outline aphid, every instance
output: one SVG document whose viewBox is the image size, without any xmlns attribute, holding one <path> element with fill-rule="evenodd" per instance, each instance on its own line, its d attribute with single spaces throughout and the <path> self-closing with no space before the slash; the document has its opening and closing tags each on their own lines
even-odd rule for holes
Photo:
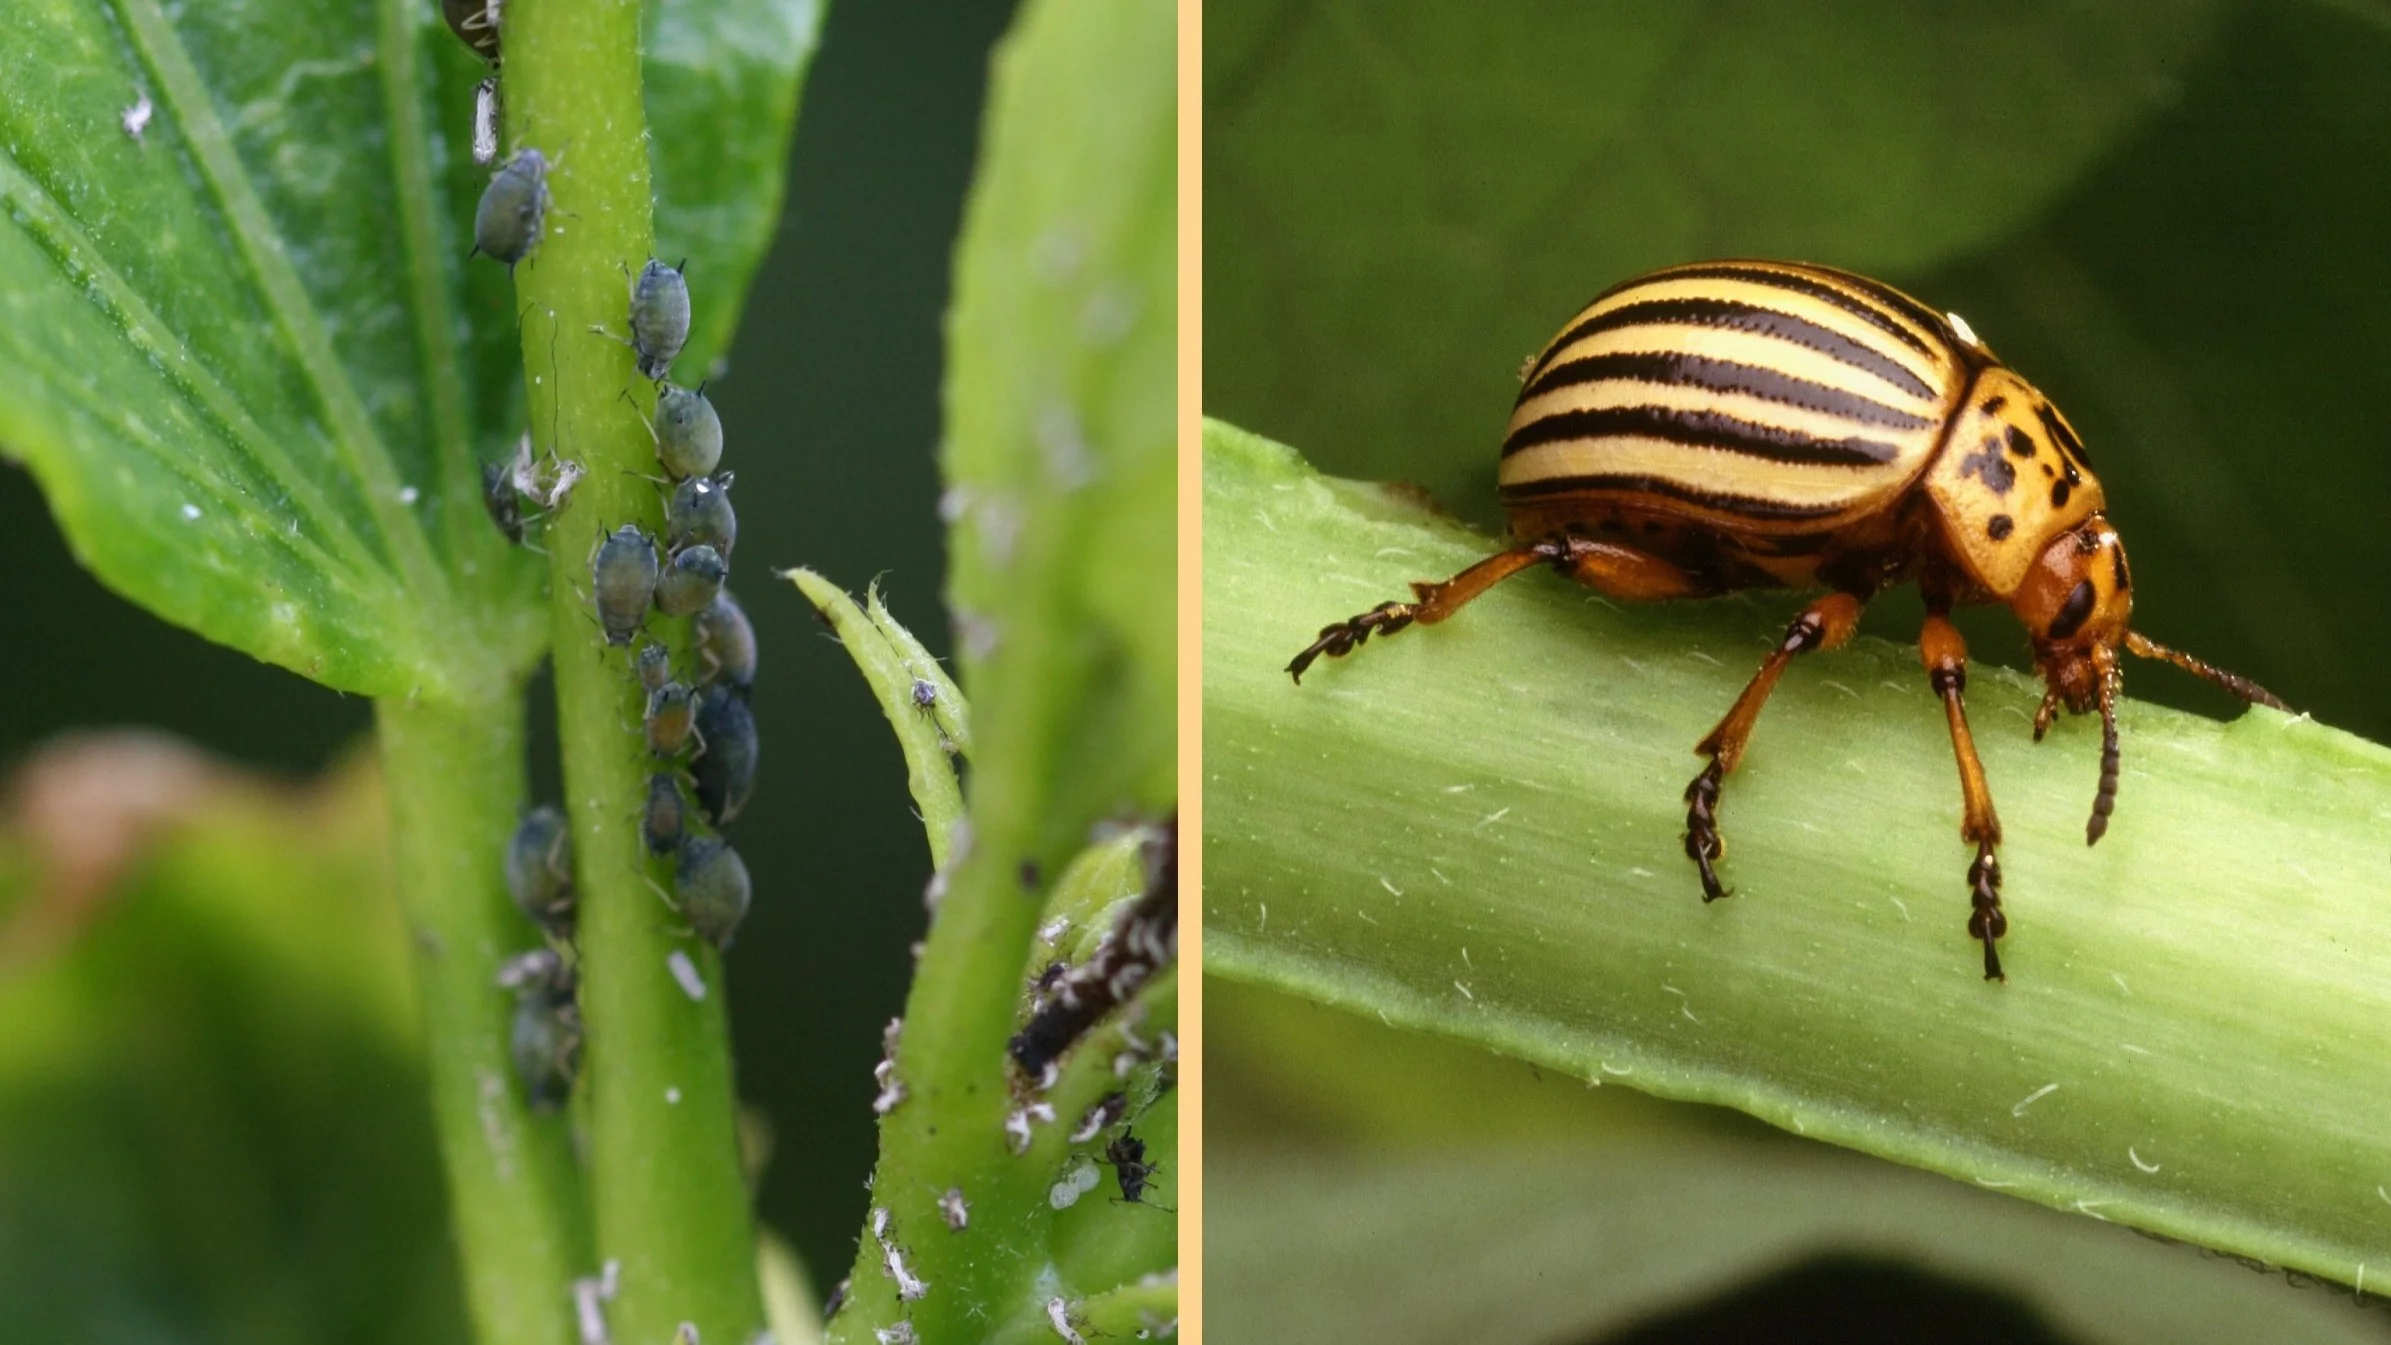
<svg viewBox="0 0 2391 1345">
<path fill-rule="evenodd" d="M 487 510 L 495 525 L 511 543 L 522 544 L 525 533 L 521 497 L 508 466 L 504 463 L 492 462 L 483 467 L 483 499 Z"/>
<path fill-rule="evenodd" d="M 758 748 L 755 724 L 744 697 L 719 684 L 700 691 L 695 712 L 695 730 L 705 748 L 691 766 L 697 799 L 708 818 L 719 827 L 734 820 L 752 795 Z"/>
<path fill-rule="evenodd" d="M 491 256 L 513 270 L 540 242 L 550 195 L 546 182 L 548 162 L 537 148 L 523 148 L 496 173 L 482 195 L 476 213 L 474 251 Z"/>
<path fill-rule="evenodd" d="M 628 318 L 632 344 L 641 376 L 657 382 L 666 379 L 672 362 L 686 342 L 690 321 L 690 300 L 682 271 L 650 258 L 632 282 Z"/>
<path fill-rule="evenodd" d="M 634 658 L 634 666 L 642 686 L 651 693 L 657 691 L 671 679 L 670 650 L 662 644 L 650 640 L 639 647 Z"/>
<path fill-rule="evenodd" d="M 934 682 L 917 678 L 912 683 L 910 691 L 912 702 L 917 710 L 928 711 L 934 707 L 938 698 L 938 688 Z"/>
<path fill-rule="evenodd" d="M 1724 850 L 1716 819 L 1721 780 L 1740 760 L 1760 708 L 1792 657 L 1845 642 L 1869 598 L 1895 583 L 1916 579 L 1928 608 L 1920 648 L 1930 686 L 1942 702 L 1961 777 L 1964 841 L 1975 844 L 1968 934 L 1982 942 L 1986 978 L 2000 979 L 1999 825 L 1965 716 L 1966 646 L 1947 615 L 1958 604 L 2005 602 L 2026 627 L 2047 691 L 2034 722 L 2038 741 L 2060 710 L 2102 715 L 2101 778 L 2085 836 L 2097 843 L 2114 808 L 2119 756 L 2114 707 L 2122 679 L 2119 650 L 2170 662 L 2247 701 L 2285 708 L 2262 687 L 2130 631 L 2130 573 L 2079 437 L 2049 400 L 1996 358 L 1957 318 L 1939 315 L 1891 287 L 1840 270 L 1803 264 L 1735 261 L 1679 266 L 1627 281 L 1596 298 L 1530 364 L 1504 441 L 1497 483 L 1515 545 L 1440 583 L 1414 583 L 1414 597 L 1329 626 L 1287 666 L 1297 680 L 1319 655 L 1342 656 L 1376 634 L 1442 621 L 1501 579 L 1541 563 L 1617 600 L 1658 601 L 1760 587 L 1828 587 L 1799 614 L 1726 715 L 1695 750 L 1710 761 L 1688 787 L 1686 847 L 1708 901 L 1727 895 L 1713 868 Z"/>
<path fill-rule="evenodd" d="M 754 629 L 728 588 L 721 589 L 710 604 L 692 619 L 697 654 L 701 662 L 701 686 L 720 682 L 744 695 L 753 684 L 757 666 L 757 649 Z"/>
<path fill-rule="evenodd" d="M 528 918 L 559 937 L 569 934 L 573 924 L 574 908 L 572 837 L 563 813 L 553 805 L 542 804 L 526 812 L 511 838 L 505 858 L 505 877 L 512 899 Z"/>
<path fill-rule="evenodd" d="M 667 385 L 659 392 L 652 432 L 656 440 L 658 462 L 668 477 L 677 480 L 710 475 L 719 465 L 724 441 L 720 418 L 701 388 L 693 389 Z"/>
<path fill-rule="evenodd" d="M 717 837 L 698 835 L 683 841 L 676 866 L 678 908 L 698 934 L 718 949 L 727 950 L 751 903 L 752 889 L 748 870 L 735 850 Z"/>
<path fill-rule="evenodd" d="M 569 977 L 559 985 L 533 986 L 518 996 L 510 1036 L 510 1055 L 530 1108 L 536 1112 L 553 1111 L 569 1097 L 576 1073 L 582 1031 Z"/>
<path fill-rule="evenodd" d="M 669 550 L 678 551 L 694 545 L 709 545 L 727 560 L 736 541 L 737 522 L 728 494 L 736 477 L 734 473 L 724 472 L 714 477 L 693 477 L 680 483 L 667 499 L 665 520 Z"/>
<path fill-rule="evenodd" d="M 689 743 L 695 714 L 689 689 L 679 682 L 668 682 L 649 694 L 644 717 L 646 739 L 651 753 L 664 759 L 675 756 Z"/>
<path fill-rule="evenodd" d="M 659 566 L 656 550 L 650 537 L 634 524 L 627 524 L 605 538 L 591 559 L 594 602 L 609 645 L 627 646 L 643 623 L 658 584 Z"/>
<path fill-rule="evenodd" d="M 1143 1141 L 1125 1131 L 1105 1148 L 1106 1159 L 1115 1169 L 1123 1200 L 1128 1203 L 1141 1203 L 1145 1189 L 1157 1170 L 1157 1165 L 1145 1161 L 1146 1146 Z"/>
<path fill-rule="evenodd" d="M 443 15 L 455 35 L 478 55 L 493 65 L 501 61 L 501 24 L 503 0 L 442 0 Z"/>
<path fill-rule="evenodd" d="M 685 802 L 677 782 L 668 773 L 651 774 L 648 796 L 642 815 L 642 836 L 647 849 L 653 855 L 669 854 L 680 846 L 685 835 L 686 815 Z"/>
<path fill-rule="evenodd" d="M 665 567 L 658 585 L 655 599 L 658 609 L 669 616 L 686 616 L 701 610 L 715 599 L 728 573 L 727 565 L 713 546 L 700 543 L 679 549 Z"/>
<path fill-rule="evenodd" d="M 499 131 L 502 115 L 500 85 L 496 76 L 490 76 L 479 82 L 474 90 L 474 110 L 471 135 L 472 156 L 476 165 L 486 167 L 496 160 L 499 148 Z"/>
</svg>

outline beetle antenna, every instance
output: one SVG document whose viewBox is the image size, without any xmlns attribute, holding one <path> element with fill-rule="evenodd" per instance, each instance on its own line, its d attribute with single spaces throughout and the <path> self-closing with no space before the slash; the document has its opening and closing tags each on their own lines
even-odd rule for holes
<svg viewBox="0 0 2391 1345">
<path fill-rule="evenodd" d="M 2115 696 L 2116 678 L 2104 677 L 2099 685 L 2098 706 L 2102 721 L 2103 737 L 2100 778 L 2092 813 L 2087 826 L 2087 845 L 2096 844 L 2105 834 L 2114 806 L 2120 771 L 2120 748 L 2115 713 Z"/>
<path fill-rule="evenodd" d="M 2261 704 L 2289 713 L 2291 709 L 2284 702 L 2251 680 L 2218 668 L 2197 658 L 2161 645 L 2135 632 L 2128 631 L 2124 641 L 2125 648 L 2138 656 L 2169 663 L 2221 687 L 2245 702 Z"/>
</svg>

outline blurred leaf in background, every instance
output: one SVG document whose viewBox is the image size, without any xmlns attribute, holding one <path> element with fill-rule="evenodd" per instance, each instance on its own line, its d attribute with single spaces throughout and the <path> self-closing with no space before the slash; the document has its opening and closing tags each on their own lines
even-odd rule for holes
<svg viewBox="0 0 2391 1345">
<path fill-rule="evenodd" d="M 0 836 L 0 1297 L 0 1342 L 179 1340 L 232 1342 L 435 1341 L 467 1338 L 407 974 L 404 925 L 389 883 L 383 796 L 371 770 L 346 766 L 305 791 L 268 783 L 153 735 L 65 739 L 17 776 Z"/>
</svg>

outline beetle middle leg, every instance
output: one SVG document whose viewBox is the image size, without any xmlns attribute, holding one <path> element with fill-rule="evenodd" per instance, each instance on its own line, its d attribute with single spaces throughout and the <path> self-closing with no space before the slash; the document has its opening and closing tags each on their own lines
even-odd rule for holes
<svg viewBox="0 0 2391 1345">
<path fill-rule="evenodd" d="M 1414 602 L 1387 602 L 1352 618 L 1323 628 L 1318 639 L 1292 659 L 1286 669 L 1299 684 L 1302 675 L 1319 656 L 1341 657 L 1361 645 L 1374 633 L 1392 634 L 1416 622 L 1425 625 L 1441 622 L 1502 580 L 1544 562 L 1578 583 L 1624 601 L 1651 601 L 1698 596 L 1712 592 L 1675 564 L 1634 548 L 1562 534 L 1498 553 L 1439 583 L 1413 582 Z"/>
<path fill-rule="evenodd" d="M 1723 776 L 1738 764 L 1759 713 L 1787 664 L 1799 654 L 1841 646 L 1855 630 L 1864 600 L 1850 593 L 1834 592 L 1815 600 L 1792 620 L 1778 646 L 1773 649 L 1727 713 L 1694 750 L 1711 761 L 1688 786 L 1683 797 L 1688 806 L 1685 852 L 1697 866 L 1706 903 L 1728 895 L 1715 873 L 1715 863 L 1723 854 L 1723 839 L 1717 827 L 1716 813 Z"/>
<path fill-rule="evenodd" d="M 1921 655 L 1932 687 L 1942 700 L 1959 769 L 1964 805 L 1962 839 L 1977 844 L 1977 856 L 1968 873 L 1973 909 L 1967 926 L 1969 934 L 1982 942 L 1986 980 L 2005 980 L 1997 952 L 1997 941 L 2006 931 L 2006 919 L 2000 904 L 2000 872 L 1995 853 L 2002 833 L 1964 711 L 1963 697 L 1966 680 L 1966 649 L 1963 637 L 1940 611 L 1929 611 L 1920 635 Z"/>
</svg>

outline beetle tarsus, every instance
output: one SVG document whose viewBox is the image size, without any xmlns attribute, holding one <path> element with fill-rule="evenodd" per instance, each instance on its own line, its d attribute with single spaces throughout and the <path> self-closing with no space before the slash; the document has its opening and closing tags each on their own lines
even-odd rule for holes
<svg viewBox="0 0 2391 1345">
<path fill-rule="evenodd" d="M 1978 854 L 1969 871 L 1969 879 L 1973 909 L 1968 925 L 1968 933 L 1982 942 L 1984 952 L 1985 980 L 2006 982 L 1997 951 L 1997 941 L 2006 933 L 2006 918 L 2000 906 L 2000 871 L 1991 841 L 1980 841 Z"/>
<path fill-rule="evenodd" d="M 1322 628 L 1318 639 L 1295 657 L 1286 668 L 1298 685 L 1304 673 L 1319 656 L 1342 657 L 1361 645 L 1375 632 L 1393 633 L 1411 624 L 1414 618 L 1415 604 L 1389 601 L 1357 617 Z"/>
<path fill-rule="evenodd" d="M 1697 866 L 1706 904 L 1732 894 L 1720 883 L 1713 866 L 1723 855 L 1723 839 L 1717 827 L 1716 812 L 1724 770 L 1719 758 L 1713 757 L 1708 765 L 1687 787 L 1683 797 L 1688 806 L 1687 829 L 1684 838 L 1685 853 Z"/>
</svg>

